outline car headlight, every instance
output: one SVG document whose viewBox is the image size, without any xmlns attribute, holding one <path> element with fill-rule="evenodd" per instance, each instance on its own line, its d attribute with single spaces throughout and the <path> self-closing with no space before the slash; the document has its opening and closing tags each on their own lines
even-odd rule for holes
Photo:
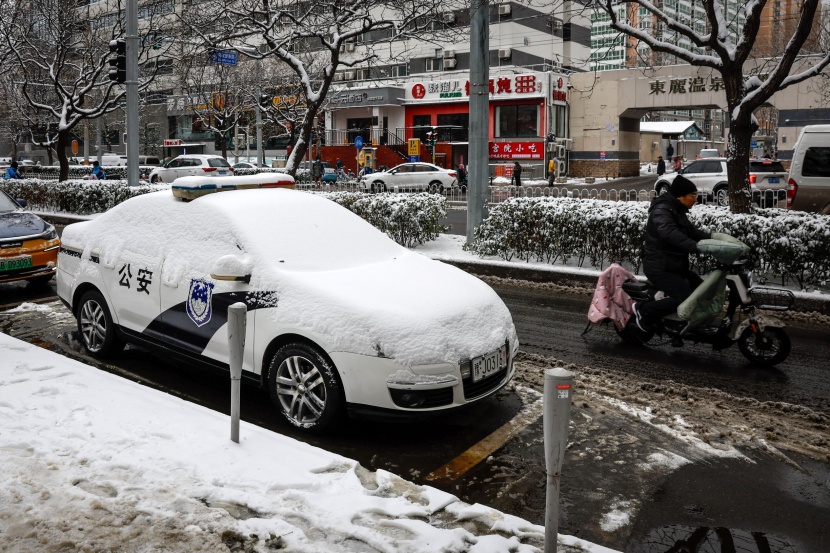
<svg viewBox="0 0 830 553">
<path fill-rule="evenodd" d="M 58 236 L 54 226 L 49 225 L 45 231 L 41 234 L 41 238 L 45 240 L 55 240 Z"/>
</svg>

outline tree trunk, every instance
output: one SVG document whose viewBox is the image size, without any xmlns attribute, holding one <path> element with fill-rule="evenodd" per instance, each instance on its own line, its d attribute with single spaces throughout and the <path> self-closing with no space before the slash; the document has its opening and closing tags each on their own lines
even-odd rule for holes
<svg viewBox="0 0 830 553">
<path fill-rule="evenodd" d="M 752 212 L 751 191 L 749 180 L 749 169 L 750 143 L 752 135 L 755 129 L 751 121 L 733 120 L 729 130 L 727 150 L 727 166 L 729 178 L 728 187 L 728 199 L 731 212 L 744 214 Z"/>
<path fill-rule="evenodd" d="M 59 172 L 59 180 L 60 182 L 68 180 L 69 172 L 69 165 L 66 153 L 66 149 L 69 143 L 69 137 L 70 129 L 63 129 L 58 132 L 56 151 L 60 167 Z"/>
</svg>

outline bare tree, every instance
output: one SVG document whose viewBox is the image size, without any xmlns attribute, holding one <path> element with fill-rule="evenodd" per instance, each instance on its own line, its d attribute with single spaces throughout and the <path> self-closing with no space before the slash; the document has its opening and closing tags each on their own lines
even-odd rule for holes
<svg viewBox="0 0 830 553">
<path fill-rule="evenodd" d="M 33 110 L 49 116 L 57 129 L 56 151 L 60 166 L 60 180 L 68 179 L 68 161 L 66 152 L 72 130 L 82 121 L 97 118 L 118 108 L 127 93 L 124 88 L 108 78 L 109 41 L 123 35 L 123 21 L 116 16 L 115 25 L 90 18 L 89 13 L 75 0 L 27 0 L 14 3 L 6 19 L 0 25 L 0 39 L 15 67 L 11 74 L 25 101 Z M 152 72 L 144 72 L 138 88 L 145 89 L 156 75 Z M 142 45 L 139 60 L 146 60 L 151 49 Z"/>
<path fill-rule="evenodd" d="M 320 113 L 338 70 L 347 67 L 370 67 L 380 59 L 405 59 L 409 50 L 404 39 L 428 40 L 441 32 L 434 24 L 442 12 L 456 7 L 451 0 L 325 0 L 303 1 L 257 0 L 221 0 L 214 5 L 210 2 L 199 13 L 199 17 L 183 21 L 200 41 L 221 48 L 236 48 L 257 59 L 279 59 L 294 73 L 294 77 L 304 90 L 305 110 L 298 125 L 296 142 L 287 163 L 287 170 L 292 174 L 308 147 L 308 137 L 313 133 Z M 347 58 L 341 55 L 347 43 L 357 43 L 359 39 L 361 45 Z M 205 14 L 220 14 L 210 21 L 205 22 Z"/>
<path fill-rule="evenodd" d="M 755 111 L 762 107 L 775 93 L 821 74 L 830 63 L 827 33 L 828 13 L 819 14 L 819 10 L 829 10 L 822 0 L 803 0 L 799 3 L 800 15 L 794 13 L 786 28 L 790 30 L 787 40 L 777 42 L 775 57 L 758 58 L 765 53 L 756 47 L 763 12 L 768 0 L 755 0 L 745 3 L 731 4 L 716 0 L 702 0 L 706 21 L 686 18 L 666 9 L 663 4 L 643 0 L 621 3 L 614 0 L 594 0 L 592 5 L 609 16 L 611 27 L 655 51 L 694 66 L 707 67 L 720 74 L 726 95 L 727 111 L 730 117 L 727 150 L 730 206 L 734 213 L 748 213 L 751 209 L 749 162 L 751 137 L 758 128 Z M 652 28 L 661 28 L 662 32 L 652 32 L 640 28 L 627 15 L 627 4 L 647 11 L 652 19 Z M 735 13 L 729 13 L 727 6 L 737 6 Z"/>
<path fill-rule="evenodd" d="M 253 112 L 257 104 L 252 68 L 246 63 L 235 65 L 214 63 L 210 62 L 211 53 L 198 46 L 179 56 L 176 73 L 179 77 L 177 84 L 184 94 L 188 107 L 195 117 L 194 125 L 202 131 L 212 132 L 221 145 L 222 156 L 227 158 L 227 153 L 229 138 L 233 136 L 240 119 L 248 112 Z"/>
</svg>

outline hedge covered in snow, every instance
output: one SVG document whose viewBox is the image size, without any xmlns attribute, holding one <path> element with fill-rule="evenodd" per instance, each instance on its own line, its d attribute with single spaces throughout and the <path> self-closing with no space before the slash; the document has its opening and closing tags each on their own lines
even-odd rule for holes
<svg viewBox="0 0 830 553">
<path fill-rule="evenodd" d="M 399 244 L 409 247 L 436 239 L 440 233 L 445 232 L 449 229 L 440 224 L 439 220 L 447 216 L 447 199 L 440 195 L 424 193 L 417 194 L 387 193 L 372 194 L 357 192 L 334 192 L 321 195 L 345 207 L 388 235 Z"/>
<path fill-rule="evenodd" d="M 59 177 L 59 166 L 36 166 L 28 166 L 24 168 L 24 176 L 30 178 L 48 180 L 57 180 Z M 103 166 L 108 180 L 123 180 L 127 179 L 127 166 Z M 91 165 L 87 166 L 83 165 L 70 165 L 68 169 L 68 175 L 70 180 L 77 179 L 82 179 L 90 174 L 93 168 Z M 140 173 L 148 174 L 155 166 L 140 166 Z"/>
<path fill-rule="evenodd" d="M 166 188 L 170 185 L 142 185 L 134 187 L 128 186 L 126 180 L 90 180 L 76 179 L 59 182 L 55 180 L 31 179 L 13 180 L 0 180 L 0 187 L 15 199 L 26 199 L 29 209 L 42 211 L 63 212 L 84 215 L 103 212 L 132 197 Z"/>
<path fill-rule="evenodd" d="M 470 250 L 482 256 L 491 255 L 507 260 L 540 261 L 550 263 L 570 262 L 602 268 L 613 262 L 624 264 L 639 272 L 643 239 L 650 203 L 543 197 L 539 198 L 512 198 L 491 208 L 489 216 L 477 230 Z M 780 277 L 784 282 L 793 281 L 803 288 L 810 286 L 825 286 L 830 277 L 830 217 L 816 214 L 775 209 L 756 209 L 752 214 L 740 215 L 731 214 L 726 207 L 699 205 L 690 212 L 690 219 L 702 229 L 729 234 L 743 241 L 752 248 L 750 260 L 759 276 Z M 694 270 L 704 273 L 711 269 L 711 259 L 705 256 L 692 256 Z"/>
</svg>

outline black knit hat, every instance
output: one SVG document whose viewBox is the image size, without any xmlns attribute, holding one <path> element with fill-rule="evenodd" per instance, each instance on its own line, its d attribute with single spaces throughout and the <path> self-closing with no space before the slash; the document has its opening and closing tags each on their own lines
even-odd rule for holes
<svg viewBox="0 0 830 553">
<path fill-rule="evenodd" d="M 697 188 L 694 183 L 682 175 L 678 175 L 673 181 L 670 187 L 670 192 L 674 197 L 679 198 L 686 195 L 697 192 Z"/>
</svg>

